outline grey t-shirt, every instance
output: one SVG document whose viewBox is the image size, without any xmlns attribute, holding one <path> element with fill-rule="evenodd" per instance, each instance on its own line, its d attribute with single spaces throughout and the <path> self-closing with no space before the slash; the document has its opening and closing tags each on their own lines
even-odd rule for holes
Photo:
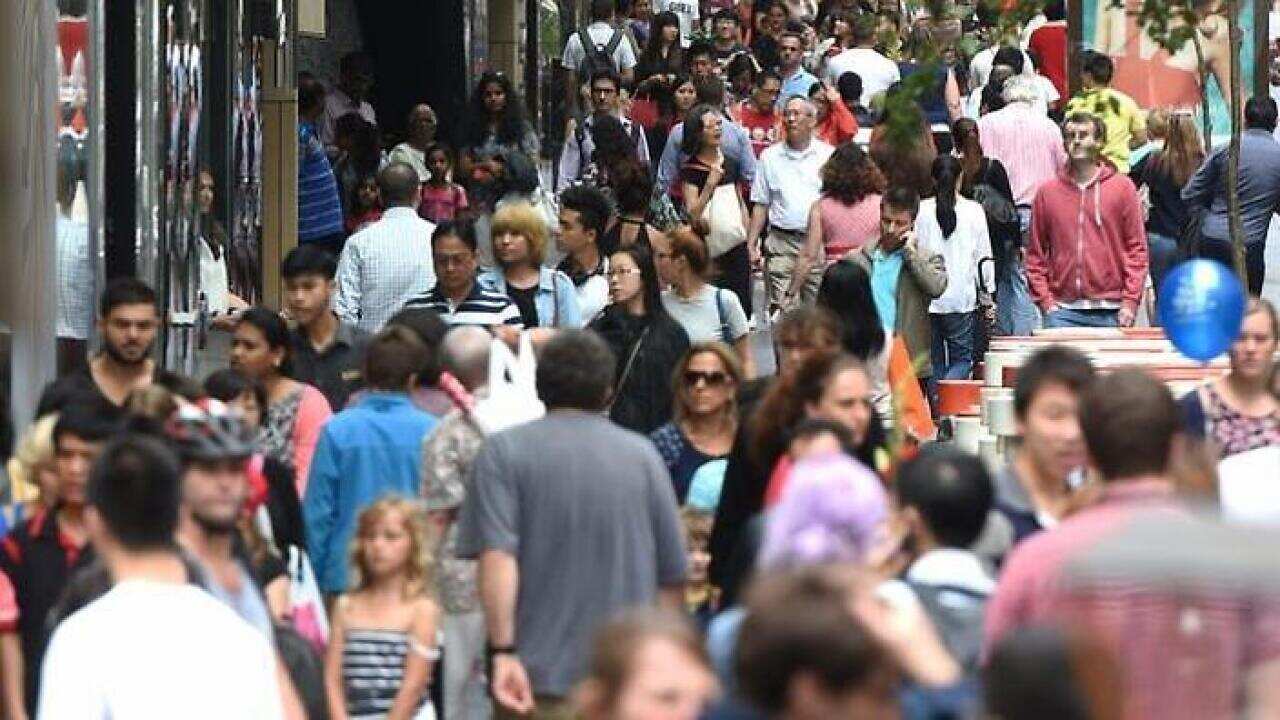
<svg viewBox="0 0 1280 720">
<path fill-rule="evenodd" d="M 713 341 L 732 343 L 748 333 L 748 321 L 740 301 L 734 292 L 705 284 L 694 297 L 687 299 L 681 297 L 672 290 L 662 292 L 661 299 L 666 312 L 685 329 L 691 344 Z"/>
<path fill-rule="evenodd" d="M 537 695 L 566 696 L 584 673 L 590 641 L 597 627 L 621 608 L 654 603 L 659 587 L 679 585 L 685 578 L 686 560 L 676 500 L 667 470 L 653 445 L 642 435 L 617 427 L 601 414 L 555 410 L 543 418 L 490 436 L 474 461 L 472 487 L 460 513 L 457 556 L 474 558 L 487 549 L 514 553 L 520 570 L 516 614 L 516 646 Z"/>
</svg>

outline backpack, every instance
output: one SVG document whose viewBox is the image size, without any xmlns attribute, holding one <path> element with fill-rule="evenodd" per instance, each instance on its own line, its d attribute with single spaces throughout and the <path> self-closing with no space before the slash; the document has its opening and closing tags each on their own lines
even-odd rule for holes
<svg viewBox="0 0 1280 720">
<path fill-rule="evenodd" d="M 579 29 L 577 34 L 584 52 L 584 57 L 578 68 L 579 76 L 584 80 L 588 80 L 600 72 L 608 70 L 616 73 L 620 72 L 614 57 L 615 52 L 624 38 L 623 34 L 620 30 L 614 29 L 610 38 L 604 46 L 594 43 L 587 28 Z"/>
<path fill-rule="evenodd" d="M 953 585 L 933 585 L 907 580 L 906 584 L 912 589 L 951 655 L 962 667 L 966 675 L 971 675 L 978 670 L 983 637 L 984 615 L 989 596 L 978 591 Z"/>
</svg>

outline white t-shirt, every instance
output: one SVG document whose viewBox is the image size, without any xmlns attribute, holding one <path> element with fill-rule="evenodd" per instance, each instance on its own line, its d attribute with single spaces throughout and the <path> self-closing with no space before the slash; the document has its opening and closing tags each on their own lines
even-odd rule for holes
<svg viewBox="0 0 1280 720">
<path fill-rule="evenodd" d="M 900 81 L 900 71 L 898 65 L 873 49 L 867 48 L 850 48 L 827 60 L 824 76 L 834 88 L 843 72 L 854 72 L 862 79 L 863 87 L 860 104 L 865 107 L 869 107 L 873 96 L 886 90 L 894 83 Z"/>
<path fill-rule="evenodd" d="M 957 225 L 951 236 L 945 237 L 937 219 L 936 198 L 921 200 L 914 227 L 920 248 L 942 255 L 948 276 L 948 282 L 944 293 L 930 302 L 929 313 L 957 313 L 970 312 L 977 307 L 977 290 L 979 267 L 983 276 L 982 285 L 989 290 L 994 290 L 994 280 L 991 245 L 985 212 L 978 202 L 959 197 L 955 206 Z"/>
<path fill-rule="evenodd" d="M 682 47 L 688 48 L 691 42 L 692 33 L 699 27 L 700 5 L 699 0 L 655 0 L 653 7 L 653 12 L 672 12 L 677 15 L 679 21 L 681 42 Z"/>
<path fill-rule="evenodd" d="M 575 30 L 570 35 L 566 43 L 562 59 L 562 66 L 577 72 L 587 56 L 581 42 L 580 31 Z M 637 61 L 634 49 L 627 37 L 623 31 L 612 57 L 619 73 L 636 67 Z M 622 32 L 607 23 L 597 22 L 587 26 L 586 31 L 593 44 L 607 47 L 615 32 Z M 588 79 L 582 78 L 583 83 Z"/>
<path fill-rule="evenodd" d="M 262 635 L 211 595 L 192 585 L 133 580 L 118 583 L 112 590 L 68 618 L 55 630 L 44 660 L 38 717 L 42 720 L 166 720 L 179 717 L 189 720 L 275 720 L 283 717 L 274 650 Z"/>
</svg>

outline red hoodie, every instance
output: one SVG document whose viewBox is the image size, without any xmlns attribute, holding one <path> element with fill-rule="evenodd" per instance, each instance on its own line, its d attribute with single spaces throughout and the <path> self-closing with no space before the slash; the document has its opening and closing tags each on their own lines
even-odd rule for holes
<svg viewBox="0 0 1280 720">
<path fill-rule="evenodd" d="M 1033 203 L 1031 232 L 1026 251 L 1026 275 L 1033 301 L 1046 312 L 1056 303 L 1067 303 L 1085 299 L 1121 302 L 1124 307 L 1136 312 L 1148 269 L 1148 253 L 1141 205 L 1134 185 L 1126 175 L 1118 173 L 1112 165 L 1102 163 L 1097 177 L 1082 189 L 1071 177 L 1069 166 L 1061 170 L 1057 177 L 1042 184 Z"/>
</svg>

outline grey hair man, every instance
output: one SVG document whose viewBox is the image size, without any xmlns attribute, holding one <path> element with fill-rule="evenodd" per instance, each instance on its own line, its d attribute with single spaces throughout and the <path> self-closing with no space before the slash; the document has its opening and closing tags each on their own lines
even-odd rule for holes
<svg viewBox="0 0 1280 720">
<path fill-rule="evenodd" d="M 821 171 L 834 149 L 815 137 L 816 109 L 808 97 L 790 96 L 783 106 L 784 140 L 767 148 L 761 153 L 751 191 L 753 207 L 747 239 L 752 264 L 765 268 L 770 309 L 791 307 L 798 298 L 809 303 L 815 299 L 822 268 L 822 263 L 815 263 L 808 271 L 808 279 L 794 291 L 790 290 L 793 272 L 806 243 L 811 208 L 819 198 L 821 189 Z M 761 238 L 767 219 L 769 230 L 767 237 Z"/>
<path fill-rule="evenodd" d="M 490 717 L 491 711 L 484 674 L 485 624 L 476 578 L 476 562 L 457 557 L 457 514 L 468 494 L 472 462 L 484 442 L 485 432 L 470 411 L 460 407 L 447 414 L 435 431 L 424 439 L 421 464 L 422 492 L 431 524 L 432 540 L 438 544 L 440 594 L 444 610 L 442 626 L 444 647 L 443 685 L 445 720 Z M 488 378 L 489 355 L 493 337 L 485 328 L 464 325 L 455 327 L 445 335 L 440 351 L 442 367 L 474 395 L 484 395 Z"/>
</svg>

